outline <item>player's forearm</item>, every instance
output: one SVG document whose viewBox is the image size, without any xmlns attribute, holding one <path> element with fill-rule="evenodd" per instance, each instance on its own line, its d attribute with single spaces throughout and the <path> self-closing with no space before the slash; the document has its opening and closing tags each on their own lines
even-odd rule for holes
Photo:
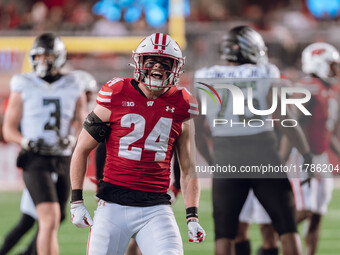
<svg viewBox="0 0 340 255">
<path fill-rule="evenodd" d="M 284 134 L 286 135 L 289 140 L 289 141 L 300 153 L 300 154 L 304 155 L 308 153 L 310 153 L 310 148 L 308 142 L 304 133 L 300 125 L 295 126 L 297 127 L 286 127 L 281 129 Z"/>
<path fill-rule="evenodd" d="M 83 189 L 84 182 L 86 171 L 86 163 L 87 159 L 86 155 L 82 155 L 79 153 L 73 153 L 70 170 L 71 184 L 72 189 Z"/>
<path fill-rule="evenodd" d="M 8 142 L 12 142 L 20 145 L 20 143 L 23 137 L 21 133 L 17 130 L 17 128 L 12 127 L 5 124 L 3 128 L 3 136 L 5 141 Z"/>
<path fill-rule="evenodd" d="M 85 151 L 80 151 L 76 149 L 73 154 L 71 161 L 70 170 L 71 188 L 74 189 L 83 189 L 83 187 L 87 166 L 87 159 L 89 154 Z"/>
<path fill-rule="evenodd" d="M 193 207 L 198 207 L 199 203 L 200 193 L 200 186 L 198 178 L 195 176 L 190 176 L 190 174 L 183 174 L 182 172 L 181 179 L 181 190 L 183 195 L 184 203 L 186 208 Z"/>
</svg>

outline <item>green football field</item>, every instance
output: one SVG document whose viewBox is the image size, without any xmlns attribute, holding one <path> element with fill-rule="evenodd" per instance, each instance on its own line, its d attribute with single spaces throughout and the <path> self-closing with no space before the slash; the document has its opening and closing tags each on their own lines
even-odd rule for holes
<svg viewBox="0 0 340 255">
<path fill-rule="evenodd" d="M 214 246 L 214 241 L 211 196 L 210 190 L 202 190 L 199 213 L 201 225 L 205 228 L 207 235 L 206 239 L 204 243 L 198 244 L 189 243 L 188 241 L 183 200 L 180 198 L 173 206 L 178 223 L 181 231 L 184 244 L 184 248 L 185 254 L 202 255 L 206 255 L 213 254 Z M 333 198 L 329 208 L 329 212 L 323 221 L 320 245 L 318 255 L 340 255 L 340 249 L 340 188 L 333 193 Z M 71 255 L 86 254 L 86 246 L 88 233 L 89 229 L 78 229 L 72 225 L 68 213 L 67 218 L 60 228 L 59 234 L 60 254 Z M 2 244 L 5 235 L 19 219 L 20 215 L 19 208 L 21 192 L 0 192 L 0 243 Z M 252 247 L 254 251 L 260 246 L 260 238 L 257 226 L 253 225 L 251 229 Z M 9 254 L 16 254 L 23 249 L 32 237 L 33 231 L 30 231 Z M 90 212 L 94 211 L 96 205 L 93 191 L 88 191 L 85 195 L 86 204 Z M 300 225 L 300 230 L 303 228 Z"/>
</svg>

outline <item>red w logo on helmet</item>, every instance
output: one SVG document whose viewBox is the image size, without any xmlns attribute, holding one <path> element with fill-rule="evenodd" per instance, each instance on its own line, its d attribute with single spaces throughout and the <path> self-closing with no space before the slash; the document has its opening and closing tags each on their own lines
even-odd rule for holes
<svg viewBox="0 0 340 255">
<path fill-rule="evenodd" d="M 312 51 L 312 56 L 317 55 L 321 55 L 327 50 L 325 49 L 316 49 Z"/>
</svg>

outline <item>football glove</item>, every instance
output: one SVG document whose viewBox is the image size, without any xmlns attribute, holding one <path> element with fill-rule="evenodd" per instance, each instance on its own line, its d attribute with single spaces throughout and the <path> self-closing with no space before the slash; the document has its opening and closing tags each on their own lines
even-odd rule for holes
<svg viewBox="0 0 340 255">
<path fill-rule="evenodd" d="M 77 140 L 76 136 L 70 135 L 66 136 L 68 137 L 60 138 L 59 142 L 59 146 L 64 149 L 68 147 L 69 145 L 72 148 L 74 148 L 76 144 Z"/>
<path fill-rule="evenodd" d="M 85 228 L 93 225 L 93 221 L 90 214 L 84 204 L 83 201 L 78 201 L 71 203 L 71 216 L 72 222 L 76 227 L 81 228 Z"/>
<path fill-rule="evenodd" d="M 192 219 L 187 222 L 188 227 L 188 230 L 189 242 L 200 243 L 204 241 L 206 235 L 204 230 L 199 223 L 198 219 Z"/>
<path fill-rule="evenodd" d="M 29 140 L 28 138 L 24 137 L 23 137 L 20 142 L 20 144 L 22 148 L 23 149 L 30 152 L 37 153 L 43 153 L 50 152 L 51 150 L 51 146 L 46 145 L 43 139 L 41 139 L 41 138 L 35 141 Z"/>
</svg>

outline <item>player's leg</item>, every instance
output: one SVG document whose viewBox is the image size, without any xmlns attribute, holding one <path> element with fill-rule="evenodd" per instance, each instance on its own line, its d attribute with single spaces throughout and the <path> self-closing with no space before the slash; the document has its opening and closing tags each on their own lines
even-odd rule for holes
<svg viewBox="0 0 340 255">
<path fill-rule="evenodd" d="M 260 230 L 262 238 L 262 245 L 258 251 L 257 255 L 278 255 L 279 253 L 278 245 L 279 237 L 272 224 L 268 224 L 260 224 Z"/>
<path fill-rule="evenodd" d="M 30 243 L 27 247 L 26 250 L 25 250 L 18 255 L 37 255 L 37 249 L 36 245 L 37 243 L 37 238 L 39 229 L 37 228 L 36 232 L 33 238 Z"/>
<path fill-rule="evenodd" d="M 286 254 L 293 255 L 302 253 L 301 249 L 301 244 L 299 236 L 297 232 L 296 223 L 296 216 L 293 195 L 289 181 L 285 178 L 279 178 L 275 179 L 256 179 L 252 180 L 254 193 L 269 215 L 275 229 L 279 234 L 282 246 L 282 251 L 284 255 Z"/>
<path fill-rule="evenodd" d="M 234 241 L 235 247 L 235 255 L 250 255 L 251 251 L 251 247 L 249 235 L 249 231 L 250 225 L 253 221 L 254 213 L 254 195 L 252 190 L 250 190 L 248 196 L 240 214 L 239 219 L 238 231 Z"/>
<path fill-rule="evenodd" d="M 39 157 L 35 156 L 26 167 L 26 168 L 23 172 L 24 181 L 29 191 L 36 206 L 38 216 L 39 230 L 37 241 L 37 250 L 39 254 L 59 254 L 59 249 L 57 239 L 57 234 L 60 221 L 60 207 L 54 181 L 52 179 L 51 173 L 46 169 L 54 169 L 50 161 L 43 157 Z"/>
<path fill-rule="evenodd" d="M 228 255 L 232 253 L 233 241 L 237 234 L 239 218 L 240 213 L 248 195 L 249 189 L 249 182 L 245 179 L 235 179 L 217 178 L 213 178 L 213 189 L 212 193 L 213 197 L 213 211 L 215 231 L 215 255 Z"/>
<path fill-rule="evenodd" d="M 249 233 L 250 224 L 247 222 L 239 222 L 237 236 L 236 236 L 234 241 L 235 255 L 250 255 L 251 253 L 251 246 L 250 242 Z"/>
<path fill-rule="evenodd" d="M 15 245 L 28 230 L 33 226 L 35 222 L 34 218 L 26 214 L 22 214 L 19 222 L 14 227 L 6 236 L 4 239 L 4 241 L 0 250 L 0 255 L 4 255 L 12 249 Z"/>
<path fill-rule="evenodd" d="M 131 238 L 126 252 L 125 255 L 142 255 L 135 239 L 133 238 Z"/>
<path fill-rule="evenodd" d="M 97 208 L 93 219 L 94 223 L 90 231 L 88 242 L 88 246 L 87 255 L 123 255 L 127 248 L 129 242 L 134 232 L 129 228 L 129 224 L 132 224 L 134 220 L 134 217 L 141 217 L 142 214 L 136 212 L 135 215 L 131 215 L 127 210 L 128 207 L 120 205 L 113 203 L 109 203 L 102 200 L 99 200 Z"/>
<path fill-rule="evenodd" d="M 317 250 L 320 233 L 322 216 L 326 214 L 328 209 L 328 206 L 331 200 L 332 194 L 334 187 L 334 182 L 331 172 L 323 172 L 321 173 L 317 173 L 315 178 L 311 179 L 310 187 L 305 187 L 305 189 L 310 188 L 309 197 L 305 197 L 305 199 L 310 199 L 310 203 L 311 205 L 310 209 L 311 215 L 309 218 L 308 226 L 306 236 L 306 255 L 312 255 L 316 254 Z M 324 165 L 329 166 L 329 161 L 328 156 L 325 152 L 324 154 L 313 156 L 313 163 L 317 165 Z"/>
<path fill-rule="evenodd" d="M 254 222 L 260 226 L 260 230 L 262 238 L 262 245 L 258 251 L 258 255 L 278 255 L 279 252 L 278 247 L 279 237 L 273 226 L 271 222 L 271 220 L 268 214 L 260 203 L 256 197 L 254 197 Z"/>
<path fill-rule="evenodd" d="M 183 255 L 183 249 L 181 235 L 171 208 L 169 205 L 157 205 L 159 206 L 143 207 L 143 215 L 145 215 L 144 226 L 137 232 L 135 237 L 139 247 L 143 255 Z"/>
<path fill-rule="evenodd" d="M 306 242 L 306 255 L 312 255 L 316 254 L 320 233 L 322 216 L 326 214 L 329 203 L 331 199 L 333 188 L 333 178 L 321 178 L 319 179 L 312 179 L 310 187 L 309 188 L 314 192 L 310 192 L 310 196 L 309 198 L 311 201 L 310 215 L 308 218 L 308 223 L 307 230 L 305 238 Z"/>
<path fill-rule="evenodd" d="M 305 237 L 306 245 L 306 255 L 312 255 L 316 254 L 318 244 L 320 233 L 320 228 L 322 216 L 319 214 L 315 214 L 313 213 L 309 219 L 308 222 L 307 232 Z"/>
</svg>

